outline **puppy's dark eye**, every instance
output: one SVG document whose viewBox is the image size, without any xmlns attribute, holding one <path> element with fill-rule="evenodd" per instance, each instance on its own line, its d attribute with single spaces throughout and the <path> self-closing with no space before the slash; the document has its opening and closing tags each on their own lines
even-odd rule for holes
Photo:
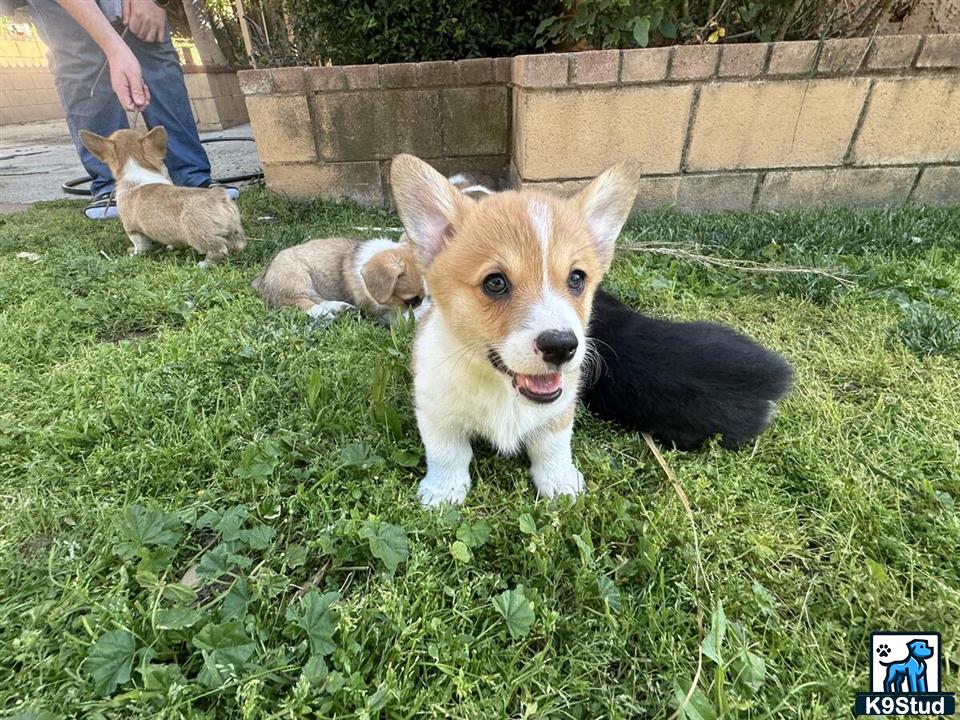
<svg viewBox="0 0 960 720">
<path fill-rule="evenodd" d="M 410 308 L 417 308 L 421 304 L 422 300 L 421 296 L 415 296 L 404 300 L 405 305 Z"/>
<path fill-rule="evenodd" d="M 508 284 L 504 275 L 500 273 L 495 273 L 487 276 L 482 283 L 482 288 L 487 295 L 492 298 L 498 298 L 507 294 L 509 290 Z"/>
<path fill-rule="evenodd" d="M 581 293 L 584 288 L 586 277 L 585 273 L 582 270 L 574 269 L 568 277 L 567 284 L 568 288 L 575 294 Z"/>
</svg>

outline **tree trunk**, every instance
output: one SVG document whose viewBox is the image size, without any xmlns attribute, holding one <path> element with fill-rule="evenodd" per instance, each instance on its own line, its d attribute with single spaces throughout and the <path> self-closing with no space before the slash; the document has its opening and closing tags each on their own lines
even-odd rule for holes
<svg viewBox="0 0 960 720">
<path fill-rule="evenodd" d="M 201 0 L 181 0 L 188 21 L 195 45 L 204 66 L 228 66 L 228 60 L 219 45 L 210 24 L 209 18 Z"/>
</svg>

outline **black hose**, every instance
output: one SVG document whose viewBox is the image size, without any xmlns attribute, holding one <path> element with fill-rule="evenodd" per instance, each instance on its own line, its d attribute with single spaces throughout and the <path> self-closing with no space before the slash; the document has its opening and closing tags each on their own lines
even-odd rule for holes
<svg viewBox="0 0 960 720">
<path fill-rule="evenodd" d="M 62 191 L 67 194 L 77 196 L 85 196 L 89 197 L 91 194 L 89 187 L 81 187 L 90 182 L 92 178 L 85 176 L 65 181 L 61 186 Z M 213 179 L 213 182 L 225 184 L 263 178 L 263 172 L 261 170 L 251 173 Z M 201 144 L 217 142 L 254 142 L 253 138 L 241 137 L 233 138 L 227 137 L 201 139 Z"/>
</svg>

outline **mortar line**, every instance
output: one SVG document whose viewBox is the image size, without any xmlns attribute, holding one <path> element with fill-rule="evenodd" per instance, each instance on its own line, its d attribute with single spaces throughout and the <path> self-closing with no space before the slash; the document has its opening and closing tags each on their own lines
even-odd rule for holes
<svg viewBox="0 0 960 720">
<path fill-rule="evenodd" d="M 762 187 L 766 181 L 767 171 L 765 170 L 758 173 L 750 206 L 751 211 L 756 209 L 759 204 Z"/>
<path fill-rule="evenodd" d="M 687 174 L 688 162 L 689 148 L 692 138 L 693 129 L 698 108 L 701 90 L 701 84 L 696 84 L 694 88 L 687 124 L 684 137 L 684 141 L 679 168 L 681 174 Z"/>
<path fill-rule="evenodd" d="M 916 65 L 922 52 L 925 47 L 927 43 L 927 35 L 921 35 L 920 40 L 909 65 L 909 69 L 917 69 Z"/>
<path fill-rule="evenodd" d="M 924 175 L 927 168 L 927 165 L 920 165 L 914 179 L 904 204 L 913 202 L 914 195 L 923 175 Z"/>
<path fill-rule="evenodd" d="M 841 162 L 841 166 L 848 166 L 853 164 L 853 156 L 855 145 L 858 140 L 872 101 L 876 80 L 871 78 L 857 122 L 853 130 L 847 149 Z"/>
</svg>

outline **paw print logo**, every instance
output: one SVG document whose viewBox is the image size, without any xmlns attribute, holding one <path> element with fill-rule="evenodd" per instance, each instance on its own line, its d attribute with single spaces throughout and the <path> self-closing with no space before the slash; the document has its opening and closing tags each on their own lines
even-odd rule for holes
<svg viewBox="0 0 960 720">
<path fill-rule="evenodd" d="M 880 644 L 877 648 L 877 653 L 880 658 L 885 658 L 890 655 L 891 651 L 890 647 L 885 644 Z"/>
</svg>

